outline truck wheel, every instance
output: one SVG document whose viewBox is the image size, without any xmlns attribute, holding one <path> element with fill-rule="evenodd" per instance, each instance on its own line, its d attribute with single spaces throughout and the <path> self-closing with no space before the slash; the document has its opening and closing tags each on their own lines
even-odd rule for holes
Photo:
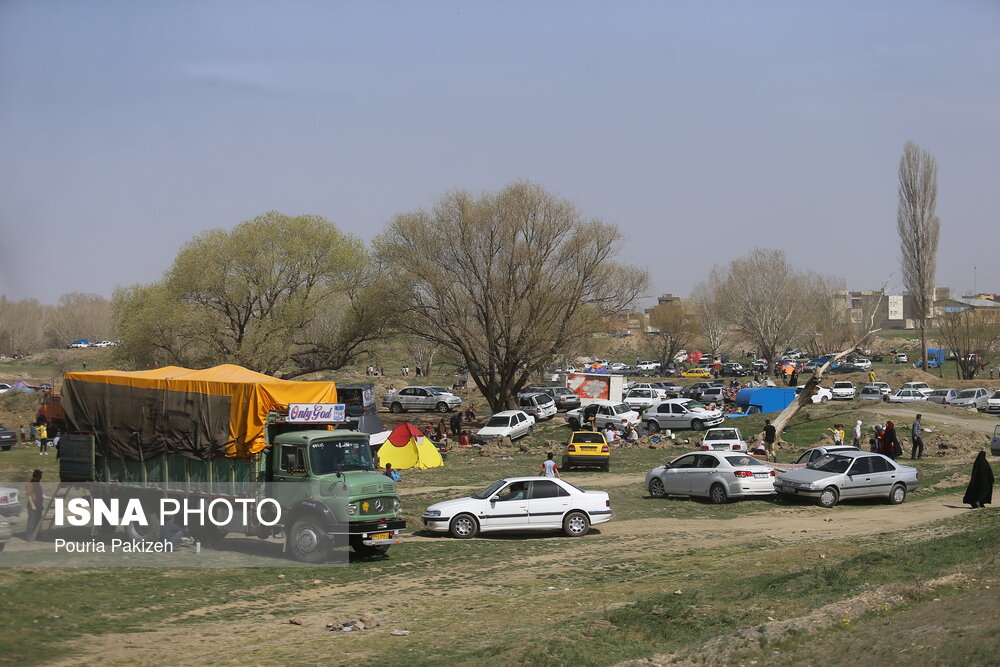
<svg viewBox="0 0 1000 667">
<path fill-rule="evenodd" d="M 590 530 L 590 525 L 589 518 L 583 512 L 573 511 L 566 516 L 563 522 L 563 530 L 566 535 L 572 537 L 579 537 L 584 535 Z"/>
<path fill-rule="evenodd" d="M 402 405 L 398 402 L 393 402 L 390 407 L 390 412 L 397 414 L 404 412 Z"/>
<path fill-rule="evenodd" d="M 448 405 L 444 402 L 439 402 L 436 406 L 436 410 L 440 413 L 447 413 L 449 410 Z"/>
<path fill-rule="evenodd" d="M 229 532 L 210 524 L 209 526 L 202 526 L 192 527 L 190 531 L 193 538 L 205 545 L 211 547 L 217 547 Z"/>
<path fill-rule="evenodd" d="M 130 522 L 124 526 L 124 533 L 126 538 L 132 541 L 146 541 L 155 540 L 160 537 L 160 525 L 158 519 L 157 513 L 148 508 L 144 507 L 145 518 L 148 525 L 138 525 L 134 522 Z"/>
<path fill-rule="evenodd" d="M 310 518 L 302 518 L 294 523 L 288 535 L 287 542 L 288 550 L 294 559 L 303 562 L 318 564 L 326 560 L 330 551 L 330 542 L 317 522 Z"/>
<path fill-rule="evenodd" d="M 478 532 L 479 528 L 477 520 L 471 514 L 460 514 L 452 519 L 449 530 L 452 536 L 459 539 L 466 539 L 474 537 Z"/>
<path fill-rule="evenodd" d="M 650 433 L 658 433 L 660 430 L 660 426 L 655 420 L 651 420 L 646 423 L 646 430 Z"/>
</svg>

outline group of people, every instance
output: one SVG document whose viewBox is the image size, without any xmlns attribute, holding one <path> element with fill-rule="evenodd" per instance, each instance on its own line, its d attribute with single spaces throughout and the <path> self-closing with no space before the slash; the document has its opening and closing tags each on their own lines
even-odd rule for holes
<svg viewBox="0 0 1000 667">
<path fill-rule="evenodd" d="M 47 455 L 50 446 L 54 448 L 58 452 L 58 446 L 61 433 L 57 431 L 54 438 L 49 438 L 48 427 L 44 424 L 31 424 L 30 427 L 20 426 L 20 441 L 23 443 L 31 442 L 39 449 L 39 455 Z"/>
<path fill-rule="evenodd" d="M 612 424 L 607 424 L 603 432 L 605 439 L 609 445 L 620 442 L 625 442 L 631 444 L 638 441 L 639 435 L 635 427 L 631 424 L 626 425 L 624 429 L 620 430 L 616 429 Z"/>
</svg>

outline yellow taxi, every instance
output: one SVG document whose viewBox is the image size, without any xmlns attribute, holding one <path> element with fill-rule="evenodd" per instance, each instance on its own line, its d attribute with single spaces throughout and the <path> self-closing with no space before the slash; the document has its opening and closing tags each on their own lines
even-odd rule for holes
<svg viewBox="0 0 1000 667">
<path fill-rule="evenodd" d="M 713 377 L 713 375 L 709 369 L 705 368 L 692 368 L 685 371 L 680 376 L 687 378 L 706 378 Z"/>
<path fill-rule="evenodd" d="M 610 458 L 610 448 L 603 433 L 591 431 L 576 431 L 571 434 L 562 459 L 562 470 L 568 470 L 574 467 L 597 467 L 606 472 L 609 470 Z"/>
</svg>

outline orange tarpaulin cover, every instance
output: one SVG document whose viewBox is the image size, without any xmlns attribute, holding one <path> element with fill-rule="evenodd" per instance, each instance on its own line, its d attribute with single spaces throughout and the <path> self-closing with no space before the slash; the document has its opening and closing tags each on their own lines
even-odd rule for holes
<svg viewBox="0 0 1000 667">
<path fill-rule="evenodd" d="M 135 406 L 135 410 L 149 410 L 150 396 L 177 395 L 229 398 L 228 439 L 224 444 L 225 456 L 242 458 L 265 449 L 264 425 L 269 411 L 282 408 L 292 403 L 337 403 L 336 385 L 331 382 L 305 382 L 282 380 L 234 365 L 222 365 L 201 370 L 194 370 L 173 366 L 135 372 L 115 371 L 76 372 L 66 374 L 63 394 L 72 400 L 64 401 L 77 418 L 74 423 L 84 422 L 96 431 L 99 424 L 105 426 L 108 431 L 125 428 L 107 421 L 99 413 L 113 401 L 126 400 L 133 393 L 144 402 Z M 178 413 L 177 401 L 164 398 L 163 404 Z"/>
</svg>

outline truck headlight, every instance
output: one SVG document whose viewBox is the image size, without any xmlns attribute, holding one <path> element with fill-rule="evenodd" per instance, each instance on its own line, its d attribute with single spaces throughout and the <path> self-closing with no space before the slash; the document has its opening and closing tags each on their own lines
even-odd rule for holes
<svg viewBox="0 0 1000 667">
<path fill-rule="evenodd" d="M 401 504 L 398 498 L 394 498 L 393 501 L 393 509 L 396 515 L 398 515 L 401 511 Z M 437 514 L 440 514 L 439 510 Z"/>
<path fill-rule="evenodd" d="M 348 503 L 346 507 L 347 514 L 351 516 L 355 515 L 357 512 L 357 505 L 354 503 Z"/>
</svg>

